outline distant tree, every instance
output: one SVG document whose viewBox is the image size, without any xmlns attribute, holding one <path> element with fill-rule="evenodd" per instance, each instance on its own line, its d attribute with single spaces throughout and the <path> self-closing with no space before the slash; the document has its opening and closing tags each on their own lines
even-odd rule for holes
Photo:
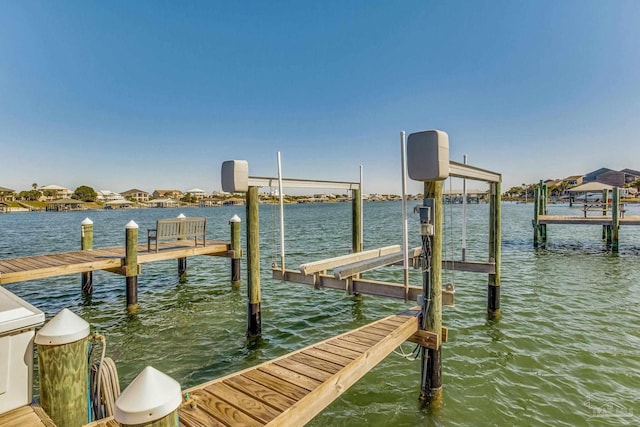
<svg viewBox="0 0 640 427">
<path fill-rule="evenodd" d="M 55 197 L 57 194 L 56 190 L 48 189 L 47 189 L 43 191 L 44 196 L 49 197 L 47 198 Z"/>
<path fill-rule="evenodd" d="M 189 193 L 186 194 L 179 200 L 186 203 L 197 203 L 198 199 L 194 196 Z"/>
<path fill-rule="evenodd" d="M 639 191 L 640 191 L 640 178 L 637 179 L 627 184 L 626 183 L 626 187 L 635 188 Z"/>
<path fill-rule="evenodd" d="M 87 202 L 93 202 L 97 199 L 97 194 L 92 187 L 84 185 L 83 186 L 77 187 L 71 197 L 74 199 L 81 200 Z"/>
<path fill-rule="evenodd" d="M 39 200 L 39 199 L 42 194 L 40 191 L 36 190 L 31 190 L 27 191 L 22 191 L 18 193 L 18 197 L 20 200 L 27 201 L 35 201 Z"/>
<path fill-rule="evenodd" d="M 34 182 L 33 184 L 32 182 L 32 188 L 33 190 L 37 190 L 38 184 Z"/>
</svg>

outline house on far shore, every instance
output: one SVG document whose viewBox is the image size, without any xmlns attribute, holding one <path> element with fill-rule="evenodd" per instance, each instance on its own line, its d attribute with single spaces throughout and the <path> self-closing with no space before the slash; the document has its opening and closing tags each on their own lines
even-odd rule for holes
<svg viewBox="0 0 640 427">
<path fill-rule="evenodd" d="M 15 190 L 3 187 L 0 187 L 0 202 L 9 201 L 14 201 L 15 199 Z"/>
<path fill-rule="evenodd" d="M 128 200 L 133 200 L 142 203 L 146 203 L 150 198 L 150 194 L 142 190 L 136 189 L 131 189 L 120 193 L 121 196 Z"/>
<path fill-rule="evenodd" d="M 155 190 L 152 194 L 153 198 L 156 199 L 169 198 L 177 200 L 180 200 L 184 195 L 182 191 L 178 190 Z"/>
<path fill-rule="evenodd" d="M 640 171 L 636 171 L 631 169 L 624 169 L 620 171 L 616 171 L 608 168 L 601 168 L 585 175 L 584 180 L 585 183 L 590 182 L 598 182 L 617 187 L 623 188 L 628 183 L 632 182 L 640 177 Z"/>
<path fill-rule="evenodd" d="M 188 195 L 190 195 L 198 200 L 203 199 L 207 197 L 207 195 L 204 190 L 198 189 L 199 188 L 196 188 L 189 190 L 185 193 Z"/>
<path fill-rule="evenodd" d="M 578 186 L 583 184 L 583 182 L 586 182 L 585 177 L 581 175 L 577 175 L 573 176 L 570 176 L 565 178 L 560 181 L 565 182 L 566 182 L 568 187 L 573 187 Z"/>
<path fill-rule="evenodd" d="M 97 197 L 95 198 L 99 201 L 103 202 L 120 201 L 124 200 L 123 196 L 121 194 L 113 192 L 109 190 L 101 190 L 97 192 Z"/>
<path fill-rule="evenodd" d="M 52 201 L 60 199 L 70 199 L 74 192 L 67 188 L 57 185 L 53 184 L 49 185 L 38 188 L 42 192 L 44 201 Z"/>
</svg>

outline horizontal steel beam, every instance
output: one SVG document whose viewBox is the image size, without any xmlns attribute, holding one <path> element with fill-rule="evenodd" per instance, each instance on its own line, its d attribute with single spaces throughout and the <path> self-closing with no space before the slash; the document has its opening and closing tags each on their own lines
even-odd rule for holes
<svg viewBox="0 0 640 427">
<path fill-rule="evenodd" d="M 492 183 L 496 183 L 501 182 L 501 174 L 483 169 L 461 163 L 450 161 L 449 176 L 460 178 L 464 178 Z"/>
<path fill-rule="evenodd" d="M 329 189 L 335 189 L 354 190 L 360 188 L 360 183 L 356 182 L 330 181 L 301 179 L 283 178 L 282 183 L 283 187 L 290 188 L 306 188 Z M 279 183 L 278 178 L 262 177 L 248 177 L 248 185 L 255 187 L 278 187 Z"/>
</svg>

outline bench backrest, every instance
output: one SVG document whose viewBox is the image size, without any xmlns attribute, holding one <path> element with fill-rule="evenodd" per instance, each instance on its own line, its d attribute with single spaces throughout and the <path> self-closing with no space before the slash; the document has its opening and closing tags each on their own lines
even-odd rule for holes
<svg viewBox="0 0 640 427">
<path fill-rule="evenodd" d="M 176 219 L 163 219 L 157 220 L 156 229 L 158 238 L 174 238 L 185 237 L 204 236 L 206 228 L 206 217 L 191 217 L 193 218 Z"/>
</svg>

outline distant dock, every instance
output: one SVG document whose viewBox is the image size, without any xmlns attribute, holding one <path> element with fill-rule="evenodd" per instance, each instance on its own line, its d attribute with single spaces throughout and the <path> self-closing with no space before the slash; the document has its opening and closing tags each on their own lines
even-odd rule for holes
<svg viewBox="0 0 640 427">
<path fill-rule="evenodd" d="M 582 215 L 549 215 L 547 207 L 547 186 L 541 181 L 534 194 L 534 218 L 532 222 L 534 230 L 534 248 L 545 247 L 547 240 L 547 224 L 594 225 L 602 225 L 602 239 L 606 241 L 606 245 L 611 248 L 612 252 L 619 252 L 619 230 L 621 225 L 640 225 L 640 216 L 625 216 L 624 204 L 621 203 L 619 188 L 615 187 L 611 190 L 606 189 L 602 190 L 601 202 L 595 203 L 585 202 L 582 208 Z M 609 202 L 609 191 L 611 191 L 611 202 Z"/>
</svg>

